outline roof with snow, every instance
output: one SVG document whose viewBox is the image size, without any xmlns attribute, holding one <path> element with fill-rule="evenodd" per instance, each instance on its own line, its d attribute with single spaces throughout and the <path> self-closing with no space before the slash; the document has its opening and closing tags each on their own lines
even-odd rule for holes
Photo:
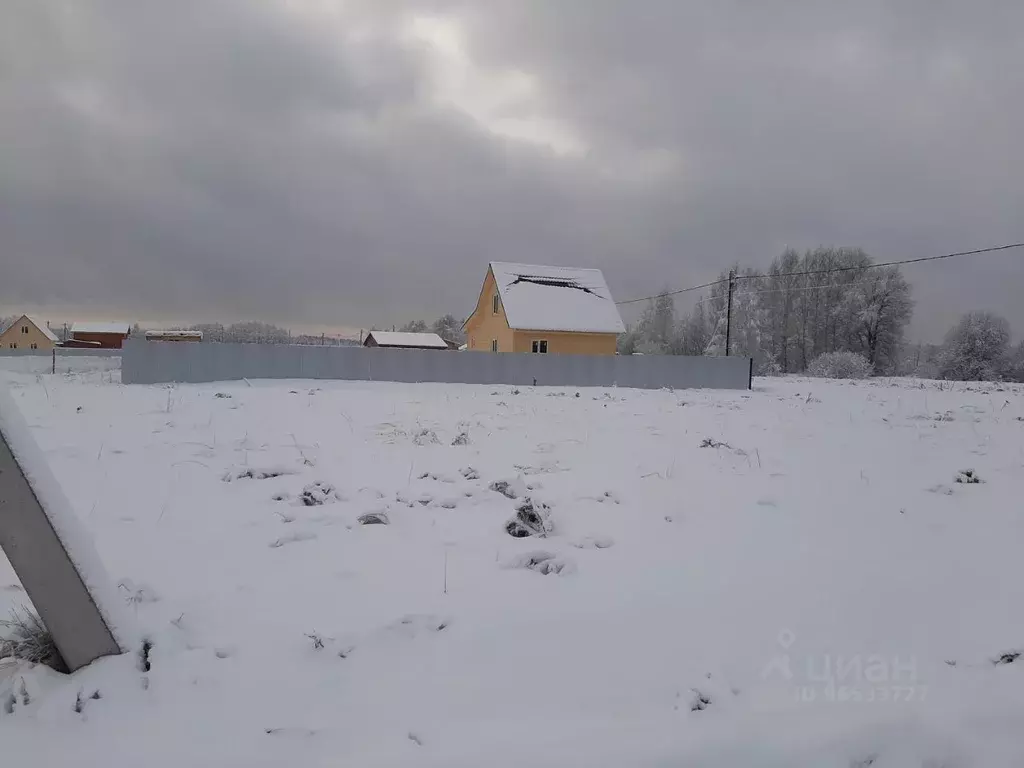
<svg viewBox="0 0 1024 768">
<path fill-rule="evenodd" d="M 367 337 L 367 342 L 371 337 L 379 347 L 391 347 L 437 349 L 448 349 L 447 343 L 436 333 L 371 331 Z"/>
<path fill-rule="evenodd" d="M 47 324 L 30 315 L 24 316 L 43 333 L 48 340 L 55 343 L 59 342 L 59 338 L 54 334 Z"/>
<path fill-rule="evenodd" d="M 130 331 L 130 324 L 117 322 L 75 322 L 70 329 L 72 334 L 84 333 L 87 334 L 117 334 L 127 336 Z"/>
<path fill-rule="evenodd" d="M 598 269 L 562 267 L 496 262 L 490 264 L 510 329 L 521 330 L 609 333 L 622 333 L 625 329 L 602 272 Z"/>
</svg>

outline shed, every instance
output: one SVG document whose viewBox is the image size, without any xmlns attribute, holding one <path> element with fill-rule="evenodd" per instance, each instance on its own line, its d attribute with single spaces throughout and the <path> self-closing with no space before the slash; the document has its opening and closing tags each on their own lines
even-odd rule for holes
<svg viewBox="0 0 1024 768">
<path fill-rule="evenodd" d="M 411 349 L 448 350 L 449 346 L 440 336 L 434 333 L 372 331 L 367 335 L 363 346 L 372 347 Z"/>
<path fill-rule="evenodd" d="M 75 322 L 70 329 L 71 337 L 74 341 L 83 342 L 97 342 L 100 349 L 121 349 L 125 340 L 130 336 L 131 330 L 130 324 L 117 322 Z"/>
</svg>

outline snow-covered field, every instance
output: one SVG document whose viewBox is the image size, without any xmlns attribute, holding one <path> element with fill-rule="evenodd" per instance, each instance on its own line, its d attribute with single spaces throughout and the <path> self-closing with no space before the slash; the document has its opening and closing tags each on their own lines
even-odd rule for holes
<svg viewBox="0 0 1024 768">
<path fill-rule="evenodd" d="M 290 382 L 123 388 L 108 371 L 55 377 L 8 374 L 13 394 L 152 648 L 145 672 L 138 649 L 65 678 L 38 668 L 12 667 L 0 674 L 0 743 L 5 764 L 167 768 L 190 766 L 631 766 L 995 767 L 1024 765 L 1024 659 L 1011 663 L 1024 644 L 1024 393 L 1020 388 L 889 381 L 756 380 L 753 392 L 523 389 L 465 386 Z M 523 513 L 547 535 L 513 539 L 505 529 L 527 497 L 541 520 Z M 0 611 L 26 600 L 5 561 L 0 566 Z M 387 516 L 388 525 L 361 525 L 367 514 Z M 973 470 L 980 483 L 956 483 L 960 471 Z M 503 480 L 515 501 L 489 487 Z"/>
</svg>

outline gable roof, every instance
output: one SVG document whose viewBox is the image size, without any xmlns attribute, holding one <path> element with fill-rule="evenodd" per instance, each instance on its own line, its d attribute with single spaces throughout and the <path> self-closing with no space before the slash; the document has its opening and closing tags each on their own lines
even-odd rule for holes
<svg viewBox="0 0 1024 768">
<path fill-rule="evenodd" d="M 34 326 L 50 341 L 54 343 L 59 343 L 59 339 L 46 324 L 40 321 L 34 317 L 29 315 L 21 315 L 11 323 L 4 327 L 0 327 L 0 334 L 4 333 L 17 325 L 23 320 L 27 320 Z"/>
<path fill-rule="evenodd" d="M 48 340 L 55 343 L 59 343 L 59 338 L 54 334 L 47 324 L 30 315 L 25 315 L 25 318 L 29 320 Z"/>
<path fill-rule="evenodd" d="M 441 349 L 447 349 L 448 345 L 437 333 L 371 331 L 367 338 L 372 337 L 380 347 L 407 347 Z"/>
<path fill-rule="evenodd" d="M 114 334 L 127 336 L 130 331 L 130 324 L 117 322 L 75 322 L 70 329 L 72 334 L 80 333 L 93 334 Z"/>
<path fill-rule="evenodd" d="M 625 329 L 602 272 L 598 269 L 561 267 L 498 262 L 491 262 L 490 267 L 496 283 L 509 327 L 515 330 L 581 332 L 604 333 L 622 333 Z"/>
</svg>

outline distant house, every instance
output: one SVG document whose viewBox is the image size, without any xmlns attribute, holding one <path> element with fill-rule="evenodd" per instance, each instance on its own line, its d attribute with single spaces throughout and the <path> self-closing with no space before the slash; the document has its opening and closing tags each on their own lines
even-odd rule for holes
<svg viewBox="0 0 1024 768">
<path fill-rule="evenodd" d="M 49 328 L 46 324 L 28 315 L 23 315 L 5 329 L 0 329 L 0 349 L 26 349 L 50 350 L 59 344 L 59 339 Z"/>
<path fill-rule="evenodd" d="M 128 323 L 108 322 L 75 322 L 70 329 L 71 339 L 75 342 L 93 342 L 82 346 L 93 346 L 105 349 L 121 349 L 125 340 L 130 336 L 131 328 Z"/>
<path fill-rule="evenodd" d="M 625 330 L 619 313 L 601 271 L 597 269 L 575 268 L 493 262 L 489 266 L 475 310 L 464 324 L 469 350 L 499 352 L 605 355 L 615 355 L 617 336 Z"/>
<path fill-rule="evenodd" d="M 203 332 L 192 330 L 168 330 L 166 331 L 147 331 L 145 335 L 147 341 L 187 342 L 201 342 L 203 339 Z"/>
<path fill-rule="evenodd" d="M 449 348 L 447 343 L 438 335 L 434 333 L 398 332 L 371 331 L 367 336 L 363 346 L 389 348 L 445 350 Z"/>
</svg>

